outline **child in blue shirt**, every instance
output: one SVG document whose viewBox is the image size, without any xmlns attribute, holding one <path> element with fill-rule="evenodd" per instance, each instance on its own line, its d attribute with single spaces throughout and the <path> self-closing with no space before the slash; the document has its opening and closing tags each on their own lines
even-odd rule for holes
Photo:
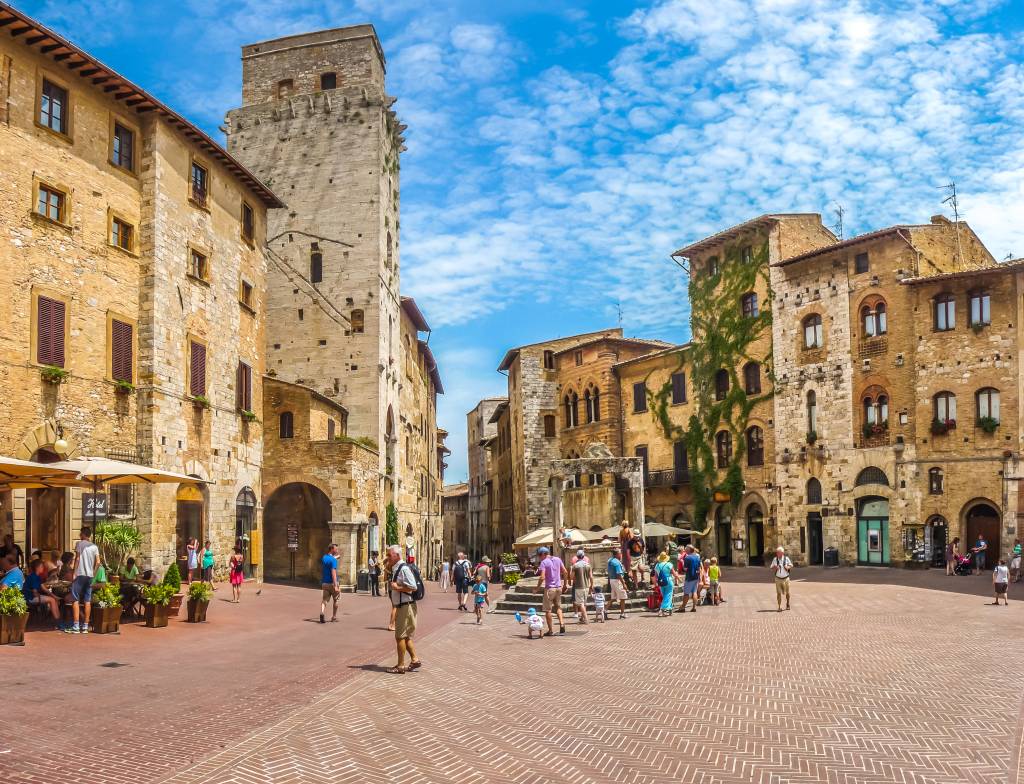
<svg viewBox="0 0 1024 784">
<path fill-rule="evenodd" d="M 477 624 L 481 624 L 485 603 L 489 608 L 489 600 L 487 596 L 488 585 L 477 575 L 474 580 L 474 585 L 472 591 L 474 598 L 474 608 L 477 621 Z"/>
</svg>

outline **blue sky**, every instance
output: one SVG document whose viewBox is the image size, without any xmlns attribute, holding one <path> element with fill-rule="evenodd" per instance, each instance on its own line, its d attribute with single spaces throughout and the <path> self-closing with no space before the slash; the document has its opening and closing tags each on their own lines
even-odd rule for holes
<svg viewBox="0 0 1024 784">
<path fill-rule="evenodd" d="M 240 94 L 240 45 L 280 35 L 367 21 L 375 24 L 388 59 L 389 92 L 399 97 L 396 109 L 409 127 L 402 167 L 402 292 L 415 296 L 435 330 L 431 337 L 448 393 L 440 399 L 440 422 L 451 432 L 449 482 L 465 478 L 465 414 L 480 397 L 505 392 L 505 379 L 494 370 L 507 347 L 617 324 L 620 310 L 626 334 L 681 341 L 688 337 L 685 279 L 667 256 L 688 241 L 766 211 L 815 211 L 834 224 L 835 204 L 843 205 L 846 235 L 898 222 L 923 221 L 945 209 L 939 185 L 957 180 L 962 211 L 998 258 L 1024 251 L 1024 2 L 996 0 L 661 0 L 605 3 L 516 1 L 429 3 L 406 0 L 178 0 L 31 0 L 16 5 L 51 25 L 221 138 L 216 128 Z"/>
</svg>

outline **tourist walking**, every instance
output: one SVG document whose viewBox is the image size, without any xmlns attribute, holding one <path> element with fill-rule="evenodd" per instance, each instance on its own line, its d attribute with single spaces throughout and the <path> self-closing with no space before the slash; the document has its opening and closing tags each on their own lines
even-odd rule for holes
<svg viewBox="0 0 1024 784">
<path fill-rule="evenodd" d="M 589 624 L 586 606 L 588 598 L 593 586 L 593 578 L 592 569 L 584 550 L 580 549 L 576 554 L 576 558 L 572 570 L 572 586 L 573 606 L 579 621 L 585 625 Z"/>
<path fill-rule="evenodd" d="M 89 526 L 82 526 L 79 539 L 75 546 L 74 567 L 74 579 L 71 586 L 72 608 L 72 626 L 64 628 L 64 632 L 88 634 L 91 610 L 92 586 L 100 556 L 98 546 L 91 541 L 92 531 Z"/>
<path fill-rule="evenodd" d="M 384 560 L 383 569 L 384 584 L 390 595 L 390 584 L 392 580 L 392 568 L 387 553 Z M 392 604 L 389 610 L 389 618 L 387 628 L 388 631 L 395 631 L 395 622 L 397 611 L 397 606 Z"/>
<path fill-rule="evenodd" d="M 486 555 L 482 557 L 480 562 L 475 569 L 475 574 L 481 577 L 484 583 L 489 585 L 492 580 L 492 559 Z"/>
<path fill-rule="evenodd" d="M 458 557 L 453 566 L 453 575 L 458 604 L 459 611 L 468 611 L 466 603 L 473 575 L 472 565 L 466 557 L 464 552 L 459 551 Z"/>
<path fill-rule="evenodd" d="M 233 597 L 231 601 L 234 603 L 240 603 L 240 597 L 241 587 L 244 581 L 244 560 L 241 548 L 236 545 L 229 560 L 229 578 Z"/>
<path fill-rule="evenodd" d="M 975 555 L 976 567 L 979 574 L 986 570 L 986 559 L 988 544 L 983 534 L 979 533 L 975 547 L 971 549 Z"/>
<path fill-rule="evenodd" d="M 214 563 L 215 559 L 211 541 L 206 539 L 204 546 L 200 554 L 200 561 L 202 569 L 202 580 L 212 586 L 213 582 Z"/>
<path fill-rule="evenodd" d="M 624 518 L 621 523 L 618 534 L 619 544 L 621 555 L 621 559 L 626 575 L 630 574 L 631 568 L 631 564 L 630 543 L 633 537 L 632 529 Z"/>
<path fill-rule="evenodd" d="M 451 565 L 450 559 L 443 562 L 441 566 L 440 581 L 440 587 L 443 592 L 448 592 L 451 582 Z"/>
<path fill-rule="evenodd" d="M 189 537 L 186 547 L 186 584 L 190 585 L 193 580 L 199 576 L 199 563 L 198 559 L 199 549 L 198 542 L 195 537 Z"/>
<path fill-rule="evenodd" d="M 1002 597 L 1004 605 L 1008 605 L 1008 594 L 1009 570 L 1004 559 L 1000 559 L 993 571 L 993 587 L 995 600 L 993 604 L 998 606 Z"/>
<path fill-rule="evenodd" d="M 561 602 L 561 596 L 568 579 L 568 573 L 564 564 L 560 558 L 550 554 L 548 547 L 540 547 L 537 552 L 540 560 L 538 567 L 540 584 L 543 590 L 543 607 L 547 628 L 545 636 L 553 636 L 553 613 L 557 615 L 559 626 L 559 634 L 565 634 L 564 617 Z"/>
<path fill-rule="evenodd" d="M 790 577 L 793 566 L 791 559 L 786 555 L 783 546 L 776 547 L 776 553 L 770 565 L 770 569 L 773 573 L 775 583 L 778 612 L 782 612 L 782 600 L 784 595 L 786 602 L 786 610 L 790 610 Z"/>
<path fill-rule="evenodd" d="M 335 543 L 331 543 L 321 560 L 322 572 L 322 598 L 319 619 L 320 624 L 324 624 L 327 604 L 329 600 L 333 600 L 333 608 L 331 622 L 337 622 L 337 616 L 340 591 L 338 580 L 338 548 Z"/>
<path fill-rule="evenodd" d="M 658 556 L 652 573 L 652 577 L 656 583 L 661 594 L 661 600 L 658 617 L 666 617 L 672 614 L 674 594 L 674 590 L 678 575 L 667 552 L 662 551 Z M 684 597 L 684 610 L 685 608 L 685 595 Z"/>
<path fill-rule="evenodd" d="M 621 551 L 618 547 L 612 550 L 612 557 L 608 560 L 607 569 L 610 586 L 610 599 L 612 603 L 618 602 L 619 610 L 619 619 L 625 619 L 625 608 L 628 592 L 624 578 L 625 569 L 621 559 Z"/>
<path fill-rule="evenodd" d="M 405 660 L 407 653 L 410 659 L 408 670 L 415 670 L 423 665 L 416 655 L 413 640 L 416 627 L 417 613 L 416 595 L 420 586 L 412 566 L 402 560 L 400 545 L 390 545 L 386 552 L 387 561 L 390 578 L 388 584 L 389 597 L 395 610 L 394 626 L 397 655 L 397 664 L 386 671 L 395 674 L 403 674 L 407 671 Z"/>
<path fill-rule="evenodd" d="M 680 610 L 685 613 L 688 600 L 692 601 L 691 612 L 697 612 L 698 597 L 701 569 L 701 559 L 692 545 L 686 545 L 685 554 L 682 560 L 683 582 L 683 598 Z"/>
<path fill-rule="evenodd" d="M 959 537 L 954 537 L 946 546 L 945 556 L 946 562 L 946 576 L 955 576 L 955 568 L 957 560 L 960 556 L 959 547 Z"/>
<path fill-rule="evenodd" d="M 368 560 L 368 566 L 369 584 L 371 596 L 380 597 L 380 575 L 381 573 L 379 555 L 377 551 L 372 551 Z"/>
</svg>

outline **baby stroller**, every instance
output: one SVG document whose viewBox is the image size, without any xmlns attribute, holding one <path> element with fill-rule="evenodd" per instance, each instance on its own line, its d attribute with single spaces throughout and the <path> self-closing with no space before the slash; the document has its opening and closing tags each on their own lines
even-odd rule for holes
<svg viewBox="0 0 1024 784">
<path fill-rule="evenodd" d="M 962 576 L 967 576 L 972 574 L 974 560 L 973 553 L 968 555 L 961 555 L 956 558 L 956 563 L 954 567 L 954 574 Z"/>
</svg>

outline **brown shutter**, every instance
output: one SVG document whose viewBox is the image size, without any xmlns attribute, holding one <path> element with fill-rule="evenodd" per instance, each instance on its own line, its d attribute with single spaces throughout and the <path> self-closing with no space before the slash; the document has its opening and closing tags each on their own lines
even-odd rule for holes
<svg viewBox="0 0 1024 784">
<path fill-rule="evenodd" d="M 252 374 L 251 367 L 243 363 L 244 387 L 243 391 L 244 393 L 243 402 L 245 410 L 252 410 Z"/>
<path fill-rule="evenodd" d="M 192 342 L 190 345 L 190 394 L 193 396 L 205 395 L 206 391 L 206 347 L 198 343 Z"/>
<path fill-rule="evenodd" d="M 246 411 L 251 410 L 252 405 L 251 384 L 251 368 L 245 363 L 240 361 L 237 366 L 236 379 L 236 406 L 239 411 Z"/>
<path fill-rule="evenodd" d="M 131 382 L 133 377 L 132 336 L 133 326 L 115 319 L 111 322 L 111 372 L 113 380 Z"/>
<path fill-rule="evenodd" d="M 40 364 L 64 367 L 65 357 L 64 334 L 65 306 L 63 302 L 40 296 L 37 302 L 37 360 Z"/>
</svg>

